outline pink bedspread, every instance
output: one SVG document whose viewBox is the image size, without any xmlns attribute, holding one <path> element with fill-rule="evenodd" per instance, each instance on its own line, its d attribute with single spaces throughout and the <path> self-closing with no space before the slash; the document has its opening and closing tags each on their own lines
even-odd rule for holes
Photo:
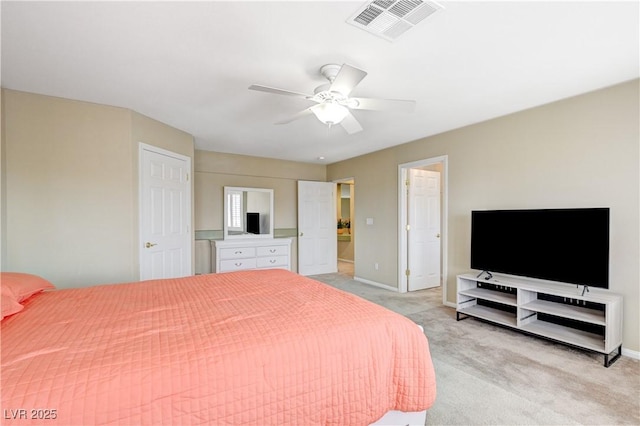
<svg viewBox="0 0 640 426">
<path fill-rule="evenodd" d="M 1 366 L 2 424 L 123 424 L 211 424 L 294 425 L 335 424 L 364 425 L 379 419 L 387 410 L 420 411 L 431 406 L 435 398 L 435 378 L 426 337 L 413 322 L 386 309 L 313 280 L 282 270 L 265 270 L 203 275 L 180 279 L 160 280 L 46 292 L 27 300 L 24 311 L 2 320 Z"/>
</svg>

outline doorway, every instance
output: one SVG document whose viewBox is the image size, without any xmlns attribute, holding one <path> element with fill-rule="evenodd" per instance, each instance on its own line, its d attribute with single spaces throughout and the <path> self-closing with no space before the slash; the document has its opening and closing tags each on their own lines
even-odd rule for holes
<svg viewBox="0 0 640 426">
<path fill-rule="evenodd" d="M 336 181 L 336 211 L 337 233 L 337 245 L 338 273 L 352 277 L 354 276 L 355 264 L 355 234 L 354 207 L 355 183 L 353 178 L 349 178 Z"/>
<path fill-rule="evenodd" d="M 398 191 L 399 195 L 398 210 L 399 215 L 398 244 L 398 284 L 399 292 L 403 292 L 436 286 L 442 286 L 443 304 L 446 298 L 447 254 L 447 155 L 399 165 Z"/>
</svg>

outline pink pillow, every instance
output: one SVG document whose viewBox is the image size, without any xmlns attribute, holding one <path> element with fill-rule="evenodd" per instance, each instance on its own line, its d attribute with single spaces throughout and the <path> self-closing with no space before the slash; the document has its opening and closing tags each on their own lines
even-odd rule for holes
<svg viewBox="0 0 640 426">
<path fill-rule="evenodd" d="M 3 319 L 7 316 L 14 314 L 22 310 L 24 306 L 17 302 L 12 294 L 3 288 L 0 295 L 1 303 L 0 307 L 0 311 L 1 319 Z"/>
<path fill-rule="evenodd" d="M 0 272 L 0 283 L 2 290 L 3 298 L 6 293 L 13 296 L 16 302 L 20 303 L 36 293 L 46 289 L 55 289 L 54 285 L 48 281 L 38 276 L 24 273 L 6 272 Z"/>
</svg>

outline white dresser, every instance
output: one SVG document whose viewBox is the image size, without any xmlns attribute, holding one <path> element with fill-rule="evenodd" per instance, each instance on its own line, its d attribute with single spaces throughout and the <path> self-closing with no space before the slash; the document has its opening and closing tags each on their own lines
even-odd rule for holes
<svg viewBox="0 0 640 426">
<path fill-rule="evenodd" d="M 212 259 L 211 263 L 212 273 L 254 269 L 263 269 L 280 268 L 291 270 L 291 257 L 290 253 L 291 239 L 287 238 L 267 238 L 263 239 L 249 239 L 211 240 L 211 253 Z"/>
</svg>

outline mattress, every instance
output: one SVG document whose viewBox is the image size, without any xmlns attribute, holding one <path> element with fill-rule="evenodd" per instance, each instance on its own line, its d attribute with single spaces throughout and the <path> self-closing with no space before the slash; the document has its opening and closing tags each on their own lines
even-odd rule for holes
<svg viewBox="0 0 640 426">
<path fill-rule="evenodd" d="M 2 320 L 1 363 L 3 424 L 113 424 L 238 424 L 257 425 L 370 424 L 389 410 L 420 411 L 429 408 L 436 398 L 435 377 L 427 340 L 423 332 L 410 320 L 385 308 L 316 281 L 285 270 L 240 271 L 236 272 L 41 292 L 25 301 L 23 310 Z"/>
</svg>

